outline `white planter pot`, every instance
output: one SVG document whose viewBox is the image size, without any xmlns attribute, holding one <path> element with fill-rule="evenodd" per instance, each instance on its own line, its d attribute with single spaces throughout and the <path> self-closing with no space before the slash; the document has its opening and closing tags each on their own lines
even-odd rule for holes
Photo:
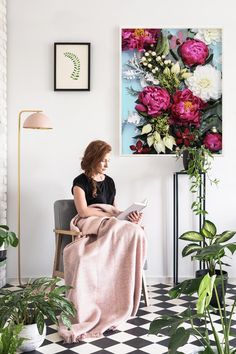
<svg viewBox="0 0 236 354">
<path fill-rule="evenodd" d="M 32 351 L 38 348 L 42 344 L 45 339 L 46 335 L 46 326 L 44 326 L 43 334 L 41 336 L 38 331 L 37 324 L 32 324 L 30 325 L 25 325 L 20 333 L 20 337 L 27 338 L 19 348 L 20 352 L 27 352 Z"/>
</svg>

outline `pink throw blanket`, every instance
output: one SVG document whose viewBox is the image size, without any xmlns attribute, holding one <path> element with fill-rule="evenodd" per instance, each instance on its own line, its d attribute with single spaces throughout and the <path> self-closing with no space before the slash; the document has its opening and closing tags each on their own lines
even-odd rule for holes
<svg viewBox="0 0 236 354">
<path fill-rule="evenodd" d="M 93 216 L 85 218 L 81 218 L 77 215 L 71 222 L 71 228 L 75 230 L 80 229 L 84 235 L 90 236 L 81 238 L 65 247 L 64 252 L 64 267 L 65 283 L 74 287 L 67 294 L 68 299 L 73 302 L 77 310 L 77 315 L 73 322 L 72 329 L 68 330 L 65 326 L 60 325 L 59 332 L 66 342 L 75 342 L 87 337 L 100 337 L 106 330 L 115 328 L 120 324 L 136 314 L 139 306 L 142 286 L 142 274 L 144 262 L 146 254 L 146 240 L 144 231 L 140 225 L 134 224 L 128 221 L 123 221 L 119 220 L 115 217 L 101 217 Z M 89 207 L 98 208 L 105 211 L 112 211 L 115 216 L 119 213 L 117 209 L 111 205 L 101 204 L 95 204 Z"/>
</svg>

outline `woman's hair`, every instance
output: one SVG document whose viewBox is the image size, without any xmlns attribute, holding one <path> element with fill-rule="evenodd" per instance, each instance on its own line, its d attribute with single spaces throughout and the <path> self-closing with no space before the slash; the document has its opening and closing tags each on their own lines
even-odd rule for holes
<svg viewBox="0 0 236 354">
<path fill-rule="evenodd" d="M 111 146 L 105 142 L 100 140 L 95 140 L 90 143 L 85 150 L 84 155 L 81 162 L 81 167 L 84 172 L 89 179 L 92 185 L 92 196 L 95 197 L 97 196 L 97 186 L 96 181 L 92 179 L 92 176 L 97 173 L 97 169 L 99 164 L 104 158 L 107 153 L 111 152 Z"/>
</svg>

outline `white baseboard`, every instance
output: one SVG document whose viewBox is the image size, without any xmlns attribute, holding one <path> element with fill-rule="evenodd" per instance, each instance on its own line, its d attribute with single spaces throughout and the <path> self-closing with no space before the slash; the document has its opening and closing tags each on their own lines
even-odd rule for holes
<svg viewBox="0 0 236 354">
<path fill-rule="evenodd" d="M 146 274 L 146 281 L 148 285 L 152 285 L 161 283 L 164 284 L 173 285 L 173 277 L 167 277 L 161 276 L 163 277 L 147 276 Z M 18 281 L 17 278 L 8 278 L 7 281 L 8 284 L 18 285 Z M 236 278 L 234 277 L 230 277 L 228 283 L 231 284 L 236 284 Z M 30 279 L 36 279 L 34 278 L 22 278 L 22 283 L 25 284 Z M 187 279 L 189 279 L 192 277 L 179 277 L 179 282 L 181 282 Z"/>
<path fill-rule="evenodd" d="M 168 284 L 173 285 L 173 277 L 163 276 L 162 277 L 148 276 L 146 274 L 146 280 L 149 285 L 162 283 L 163 284 Z M 230 277 L 228 281 L 229 284 L 236 284 L 236 278 L 234 277 Z M 180 277 L 179 276 L 178 281 L 181 282 L 185 280 L 193 278 L 190 276 L 188 277 Z"/>
</svg>

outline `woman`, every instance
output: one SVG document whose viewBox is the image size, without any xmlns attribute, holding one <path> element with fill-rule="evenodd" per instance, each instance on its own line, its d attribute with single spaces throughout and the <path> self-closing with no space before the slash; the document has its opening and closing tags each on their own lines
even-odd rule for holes
<svg viewBox="0 0 236 354">
<path fill-rule="evenodd" d="M 92 204 L 98 203 L 114 205 L 115 207 L 115 200 L 116 190 L 114 182 L 112 178 L 105 174 L 110 160 L 111 146 L 105 142 L 100 140 L 96 140 L 91 142 L 87 147 L 84 153 L 84 157 L 82 158 L 81 167 L 84 172 L 75 178 L 73 182 L 72 192 L 74 196 L 75 205 L 78 213 L 81 217 L 98 216 L 113 216 L 113 214 L 111 213 L 87 207 Z M 130 213 L 128 217 L 130 222 L 139 223 L 143 214 L 137 211 L 136 212 Z"/>
<path fill-rule="evenodd" d="M 64 260 L 64 269 L 65 283 L 72 287 L 67 296 L 74 304 L 77 310 L 77 314 L 70 331 L 60 324 L 59 333 L 66 342 L 76 342 L 82 340 L 86 337 L 100 337 L 107 330 L 116 328 L 120 324 L 136 314 L 139 306 L 142 284 L 142 273 L 146 250 L 146 240 L 143 228 L 139 224 L 142 214 L 138 212 L 129 213 L 129 221 L 116 219 L 120 212 L 115 205 L 115 197 L 116 191 L 113 179 L 105 174 L 110 158 L 111 147 L 104 141 L 97 140 L 90 143 L 86 149 L 80 167 L 85 171 L 73 180 L 72 191 L 78 215 L 72 219 L 71 226 L 72 230 L 81 231 L 86 237 L 81 238 L 65 247 L 63 256 Z"/>
</svg>

